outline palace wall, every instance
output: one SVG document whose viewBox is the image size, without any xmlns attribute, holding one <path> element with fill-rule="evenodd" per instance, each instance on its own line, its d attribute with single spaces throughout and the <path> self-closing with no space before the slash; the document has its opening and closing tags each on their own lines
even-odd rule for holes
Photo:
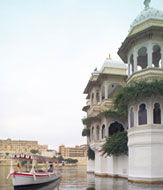
<svg viewBox="0 0 163 190">
<path fill-rule="evenodd" d="M 92 160 L 88 159 L 87 164 L 87 172 L 89 173 L 93 173 L 97 176 L 108 177 L 106 176 L 115 177 L 120 177 L 127 178 L 128 176 L 128 156 L 117 156 L 119 157 L 111 156 L 101 156 L 99 152 L 97 151 L 95 151 L 95 160 Z"/>
</svg>

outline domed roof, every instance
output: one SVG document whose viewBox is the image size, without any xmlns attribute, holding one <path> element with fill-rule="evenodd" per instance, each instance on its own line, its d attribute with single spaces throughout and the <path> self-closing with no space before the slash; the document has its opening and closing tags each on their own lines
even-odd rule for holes
<svg viewBox="0 0 163 190">
<path fill-rule="evenodd" d="M 126 69 L 127 68 L 125 64 L 122 62 L 115 60 L 110 59 L 112 58 L 106 58 L 106 60 L 105 60 L 103 65 L 100 71 L 101 73 L 104 69 L 105 68 L 116 68 L 119 69 L 117 68 L 122 69 Z"/>
<path fill-rule="evenodd" d="M 138 25 L 150 19 L 152 19 L 163 20 L 163 11 L 159 10 L 155 8 L 149 7 L 149 5 L 150 1 L 148 0 L 146 0 L 144 3 L 145 5 L 145 9 L 142 11 L 140 13 L 134 20 L 130 26 L 130 28 L 129 32 L 137 25 Z M 149 2 L 146 4 L 145 4 L 146 2 L 147 1 Z"/>
</svg>

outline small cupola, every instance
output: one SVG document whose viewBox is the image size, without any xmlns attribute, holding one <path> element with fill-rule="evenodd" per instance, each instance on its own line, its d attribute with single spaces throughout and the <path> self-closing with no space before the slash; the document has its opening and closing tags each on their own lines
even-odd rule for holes
<svg viewBox="0 0 163 190">
<path fill-rule="evenodd" d="M 150 4 L 151 0 L 145 0 L 144 3 L 145 7 L 143 11 L 141 11 L 139 15 L 135 18 L 130 27 L 129 33 L 128 35 L 122 44 L 118 51 L 118 53 L 122 60 L 126 63 L 128 63 L 128 76 L 130 77 L 133 73 L 149 68 L 163 68 L 163 11 L 150 7 Z"/>
</svg>

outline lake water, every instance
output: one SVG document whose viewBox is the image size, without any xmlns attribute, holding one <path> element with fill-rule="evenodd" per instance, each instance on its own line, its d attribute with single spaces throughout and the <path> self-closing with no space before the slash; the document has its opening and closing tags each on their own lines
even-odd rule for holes
<svg viewBox="0 0 163 190">
<path fill-rule="evenodd" d="M 82 166 L 78 167 L 63 167 L 59 169 L 61 171 L 62 175 L 62 176 L 61 180 L 49 184 L 45 186 L 30 187 L 24 188 L 13 189 L 11 181 L 11 179 L 7 180 L 6 177 L 7 176 L 9 171 L 9 167 L 0 166 L 0 190 L 163 190 L 163 185 L 155 185 L 137 184 L 129 183 L 127 180 L 121 179 L 106 178 L 96 177 L 92 174 L 86 174 L 86 167 Z"/>
</svg>

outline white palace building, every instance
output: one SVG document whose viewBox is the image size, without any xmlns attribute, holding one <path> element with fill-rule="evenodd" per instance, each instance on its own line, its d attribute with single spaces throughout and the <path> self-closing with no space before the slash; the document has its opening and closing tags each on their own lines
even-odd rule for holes
<svg viewBox="0 0 163 190">
<path fill-rule="evenodd" d="M 133 182 L 148 183 L 163 183 L 163 96 L 151 96 L 148 98 L 141 98 L 140 100 L 132 102 L 128 105 L 128 118 L 123 120 L 115 115 L 107 116 L 102 112 L 113 108 L 113 99 L 116 93 L 122 88 L 136 81 L 142 81 L 163 80 L 163 11 L 150 7 L 150 0 L 144 0 L 145 7 L 135 19 L 130 27 L 129 33 L 119 49 L 118 54 L 123 62 L 119 62 L 111 59 L 110 56 L 106 59 L 101 69 L 93 72 L 83 93 L 87 95 L 87 104 L 82 108 L 87 114 L 87 118 L 91 118 L 85 128 L 90 128 L 90 135 L 87 139 L 88 144 L 95 153 L 95 160 L 88 159 L 87 168 L 87 172 L 91 172 L 98 176 L 123 177 Z M 118 131 L 127 131 L 128 137 L 128 156 L 124 155 L 118 156 L 101 156 L 101 152 L 99 151 L 106 140 L 106 137 L 109 137 Z"/>
</svg>

